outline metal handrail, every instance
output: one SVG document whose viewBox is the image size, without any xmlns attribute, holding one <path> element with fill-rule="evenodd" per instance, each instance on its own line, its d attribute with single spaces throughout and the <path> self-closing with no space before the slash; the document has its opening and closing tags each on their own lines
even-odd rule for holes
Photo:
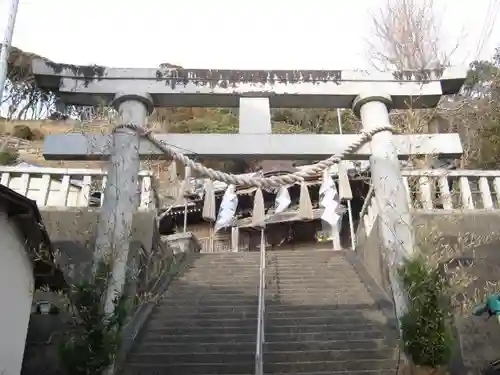
<svg viewBox="0 0 500 375">
<path fill-rule="evenodd" d="M 257 334 L 256 344 L 255 363 L 255 375 L 263 375 L 263 350 L 265 339 L 264 328 L 265 306 L 265 287 L 266 251 L 265 244 L 264 227 L 261 230 L 260 255 L 259 281 L 258 304 L 258 311 Z"/>
</svg>

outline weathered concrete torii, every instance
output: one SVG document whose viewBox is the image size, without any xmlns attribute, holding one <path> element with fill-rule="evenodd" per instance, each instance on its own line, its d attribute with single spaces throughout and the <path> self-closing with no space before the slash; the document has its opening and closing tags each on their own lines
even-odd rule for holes
<svg viewBox="0 0 500 375">
<path fill-rule="evenodd" d="M 270 108 L 352 108 L 362 121 L 364 131 L 390 124 L 389 114 L 390 108 L 428 108 L 436 106 L 442 95 L 458 93 L 465 79 L 466 70 L 384 73 L 372 73 L 353 71 L 260 71 L 129 69 L 51 65 L 37 60 L 32 67 L 40 87 L 55 91 L 64 103 L 79 105 L 113 105 L 118 111 L 122 122 L 143 126 L 154 107 L 239 107 L 239 134 L 168 134 L 157 137 L 188 155 L 219 158 L 284 159 L 324 159 L 340 151 L 358 137 L 355 135 L 293 135 L 271 134 Z M 45 141 L 45 159 L 70 160 L 109 159 L 111 163 L 99 227 L 97 249 L 113 249 L 119 257 L 113 271 L 117 289 L 121 291 L 125 273 L 125 268 L 136 189 L 139 158 L 164 157 L 162 152 L 132 132 L 121 129 L 113 135 L 69 134 L 48 136 Z M 372 178 L 382 223 L 380 230 L 384 246 L 397 258 L 414 251 L 409 207 L 398 160 L 413 155 L 437 154 L 447 157 L 457 157 L 463 152 L 458 134 L 408 135 L 393 135 L 387 131 L 376 134 L 371 141 L 347 159 L 370 159 Z"/>
</svg>

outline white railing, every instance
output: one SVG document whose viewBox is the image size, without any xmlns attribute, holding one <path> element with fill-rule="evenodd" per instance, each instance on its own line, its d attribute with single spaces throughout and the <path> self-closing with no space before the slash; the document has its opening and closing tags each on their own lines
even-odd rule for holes
<svg viewBox="0 0 500 375">
<path fill-rule="evenodd" d="M 255 365 L 255 375 L 263 375 L 263 353 L 265 338 L 264 328 L 265 324 L 265 297 L 266 275 L 266 244 L 264 228 L 261 229 L 260 254 L 259 281 L 258 304 L 258 311 L 257 334 L 256 342 Z"/>
<path fill-rule="evenodd" d="M 433 211 L 444 210 L 500 210 L 500 171 L 472 170 L 449 170 L 431 169 L 429 170 L 403 170 L 402 175 L 411 209 L 418 210 Z"/>
<path fill-rule="evenodd" d="M 39 207 L 101 207 L 105 198 L 103 193 L 107 180 L 107 172 L 100 169 L 78 169 L 31 167 L 14 167 L 0 166 L 0 184 L 6 186 L 20 194 L 36 201 Z M 139 176 L 138 198 L 140 209 L 152 209 L 156 207 L 157 201 L 153 186 L 154 182 L 154 176 L 152 171 L 140 171 Z"/>
</svg>

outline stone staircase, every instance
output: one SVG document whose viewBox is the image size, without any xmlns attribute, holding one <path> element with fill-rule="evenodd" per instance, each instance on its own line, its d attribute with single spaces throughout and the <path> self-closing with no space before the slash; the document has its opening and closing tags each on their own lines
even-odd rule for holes
<svg viewBox="0 0 500 375">
<path fill-rule="evenodd" d="M 304 250 L 268 252 L 266 303 L 266 314 L 264 360 L 264 373 L 269 374 L 302 374 L 317 375 L 324 374 L 377 375 L 395 374 L 398 366 L 398 354 L 397 330 L 380 308 L 374 297 L 374 291 L 369 291 L 366 284 L 370 284 L 370 280 L 363 280 L 346 258 L 347 253 L 328 250 Z"/>
<path fill-rule="evenodd" d="M 268 252 L 264 361 L 265 374 L 354 375 L 396 374 L 398 353 L 397 332 L 379 307 L 372 293 L 342 252 L 314 250 Z M 257 324 L 259 252 L 249 253 L 191 254 L 192 260 L 183 273 L 172 283 L 139 336 L 123 368 L 126 375 L 188 374 L 192 375 L 237 374 L 253 375 Z"/>
<path fill-rule="evenodd" d="M 221 374 L 253 374 L 257 325 L 259 271 L 259 253 L 245 253 L 191 254 L 192 259 L 186 270 L 170 286 L 148 321 L 127 359 L 124 369 L 126 375 L 149 375 L 170 374 L 174 375 Z"/>
</svg>

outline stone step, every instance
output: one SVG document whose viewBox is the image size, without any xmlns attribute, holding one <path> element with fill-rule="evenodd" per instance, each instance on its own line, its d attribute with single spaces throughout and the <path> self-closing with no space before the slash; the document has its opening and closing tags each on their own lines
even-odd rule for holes
<svg viewBox="0 0 500 375">
<path fill-rule="evenodd" d="M 280 373 L 284 374 L 323 375 L 329 374 L 344 375 L 386 375 L 394 373 L 397 367 L 397 361 L 389 360 L 359 360 L 355 361 L 306 362 L 290 363 L 277 363 L 265 364 L 264 368 L 265 374 L 276 374 Z M 188 375 L 238 375 L 242 374 L 249 375 L 254 374 L 254 364 L 252 360 L 252 363 L 198 363 L 156 364 L 128 363 L 127 368 L 123 375 L 154 375 L 165 374 Z"/>
<path fill-rule="evenodd" d="M 259 287 L 259 279 L 250 279 L 244 282 L 238 282 L 237 284 L 233 281 L 232 285 L 230 280 L 201 280 L 183 281 L 179 281 L 178 285 L 172 288 L 171 290 L 176 291 L 201 292 L 220 291 L 237 291 L 244 292 L 250 289 Z"/>
<path fill-rule="evenodd" d="M 251 309 L 245 310 L 230 311 L 220 312 L 221 311 L 213 312 L 201 312 L 189 310 L 187 312 L 180 309 L 175 310 L 167 309 L 160 311 L 157 309 L 152 313 L 150 321 L 157 320 L 181 320 L 185 319 L 190 320 L 199 320 L 222 319 L 257 319 L 257 310 L 256 306 L 252 306 Z"/>
<path fill-rule="evenodd" d="M 158 316 L 151 320 L 148 326 L 149 328 L 154 330 L 169 327 L 184 327 L 186 326 L 202 328 L 211 327 L 249 327 L 257 329 L 257 317 L 247 318 L 218 319 L 171 319 Z"/>
<path fill-rule="evenodd" d="M 367 331 L 341 331 L 319 332 L 300 332 L 278 333 L 270 333 L 266 331 L 266 343 L 278 343 L 312 341 L 325 341 L 360 340 L 383 339 L 389 338 L 386 333 L 379 329 Z"/>
<path fill-rule="evenodd" d="M 255 333 L 257 329 L 257 325 L 247 325 L 243 324 L 237 325 L 201 326 L 193 324 L 189 325 L 176 326 L 162 325 L 154 325 L 154 333 L 168 335 L 207 335 L 205 336 L 224 334 L 251 334 Z M 329 324 L 307 325 L 277 326 L 268 324 L 265 328 L 266 335 L 279 334 L 317 333 L 356 332 L 360 332 L 380 330 L 380 324 L 375 324 L 366 323 L 362 324 Z"/>
<path fill-rule="evenodd" d="M 229 259 L 233 260 L 242 259 L 260 259 L 260 255 L 259 252 L 242 252 L 238 253 L 228 252 L 222 253 L 200 253 L 191 255 L 194 259 L 198 260 L 202 260 L 214 261 L 220 259 Z"/>
<path fill-rule="evenodd" d="M 274 306 L 273 309 L 267 309 L 266 314 L 266 319 L 275 319 L 280 320 L 284 319 L 317 318 L 329 318 L 337 321 L 342 322 L 354 319 L 362 319 L 366 318 L 378 321 L 385 316 L 374 306 L 370 305 L 363 306 L 363 308 L 350 309 L 342 308 L 342 305 L 336 306 L 319 306 L 309 307 L 295 306 L 292 311 L 288 308 L 282 310 L 280 306 Z M 195 307 L 184 308 L 177 306 L 163 306 L 162 310 L 156 309 L 152 315 L 152 319 L 182 320 L 185 319 L 191 320 L 236 319 L 250 319 L 257 318 L 257 309 L 254 305 L 243 307 L 240 306 L 236 307 L 231 305 L 220 309 L 211 306 L 208 310 L 202 307 L 199 308 Z"/>
<path fill-rule="evenodd" d="M 221 269 L 225 269 L 225 271 L 231 271 L 235 268 L 240 269 L 247 269 L 245 268 L 254 269 L 259 269 L 260 265 L 260 260 L 247 260 L 229 261 L 225 260 L 211 261 L 204 261 L 198 260 L 188 264 L 186 269 L 193 270 L 198 270 L 202 268 L 206 271 L 208 268 L 210 271 L 214 268 Z"/>
<path fill-rule="evenodd" d="M 340 304 L 317 305 L 313 306 L 294 306 L 293 310 L 277 305 L 273 306 L 272 309 L 268 309 L 266 305 L 266 316 L 269 317 L 283 318 L 288 317 L 298 317 L 296 318 L 312 316 L 330 316 L 333 318 L 357 316 L 369 316 L 369 314 L 381 314 L 380 310 L 374 303 L 370 302 L 371 303 L 359 303 L 348 306 Z"/>
<path fill-rule="evenodd" d="M 247 375 L 254 374 L 254 362 L 252 359 L 251 363 L 194 363 L 187 363 L 167 364 L 163 365 L 157 364 L 137 363 L 129 362 L 127 365 L 127 369 L 124 373 L 124 375 L 158 375 L 162 374 L 183 375 L 238 375 L 243 374 Z"/>
<path fill-rule="evenodd" d="M 310 351 L 317 350 L 321 351 L 346 350 L 373 350 L 393 348 L 398 345 L 395 340 L 385 339 L 371 339 L 373 340 L 321 341 L 283 342 L 265 343 L 264 347 L 266 352 L 283 352 Z M 161 354 L 168 353 L 235 353 L 255 351 L 255 342 L 211 343 L 180 343 L 158 342 L 150 342 L 138 347 L 134 352 L 137 353 L 157 353 Z"/>
<path fill-rule="evenodd" d="M 264 362 L 277 363 L 329 362 L 348 361 L 355 361 L 359 359 L 368 360 L 373 360 L 396 359 L 397 354 L 397 350 L 393 349 L 383 349 L 369 350 L 362 349 L 358 350 L 338 350 L 334 351 L 328 350 L 296 351 L 264 352 Z M 251 350 L 244 352 L 204 352 L 198 353 L 193 351 L 189 351 L 184 353 L 148 353 L 144 352 L 140 353 L 135 353 L 130 356 L 130 362 L 137 364 L 153 364 L 166 365 L 182 363 L 201 364 L 241 363 L 252 362 L 255 357 L 255 352 Z"/>
<path fill-rule="evenodd" d="M 289 292 L 302 291 L 303 293 L 307 293 L 315 291 L 333 292 L 336 290 L 342 291 L 361 290 L 365 292 L 369 292 L 363 284 L 355 283 L 348 283 L 344 284 L 336 283 L 331 283 L 309 282 L 303 283 L 297 282 L 293 283 L 291 282 L 273 281 L 267 280 L 265 286 L 266 291 L 277 291 Z"/>
<path fill-rule="evenodd" d="M 264 372 L 274 374 L 295 374 L 299 372 L 309 373 L 320 372 L 327 372 L 329 373 L 343 371 L 348 373 L 352 373 L 352 371 L 381 370 L 387 371 L 386 374 L 393 374 L 397 367 L 397 360 L 387 360 L 389 359 L 374 360 L 359 358 L 357 360 L 343 361 L 311 361 L 288 363 L 264 363 Z"/>
<path fill-rule="evenodd" d="M 356 293 L 346 293 L 316 294 L 294 293 L 274 293 L 268 292 L 266 295 L 266 302 L 270 305 L 285 303 L 290 303 L 294 305 L 298 302 L 302 302 L 305 304 L 324 304 L 328 302 L 335 303 L 345 303 L 345 301 L 359 302 L 362 301 L 371 302 L 373 301 L 370 295 L 363 295 L 362 292 Z M 164 296 L 161 300 L 161 304 L 165 305 L 176 304 L 180 306 L 205 305 L 207 306 L 220 305 L 241 304 L 246 305 L 258 304 L 258 297 L 256 294 L 252 295 L 243 295 L 233 295 L 205 296 L 201 295 L 193 296 L 189 295 L 179 296 Z"/>
<path fill-rule="evenodd" d="M 164 294 L 164 298 L 177 298 L 182 299 L 191 298 L 195 300 L 211 298 L 217 299 L 224 298 L 251 297 L 253 297 L 258 294 L 254 291 L 226 290 L 222 289 L 216 290 L 185 290 L 177 290 L 173 289 L 168 291 Z"/>
<path fill-rule="evenodd" d="M 330 286 L 333 288 L 337 287 L 341 285 L 347 286 L 357 287 L 360 285 L 360 281 L 357 278 L 353 280 L 352 278 L 350 279 L 341 280 L 330 278 L 332 277 L 323 279 L 315 277 L 288 277 L 272 278 L 268 276 L 266 279 L 267 282 L 273 281 L 275 283 L 279 283 L 279 285 L 291 284 L 302 287 Z"/>
<path fill-rule="evenodd" d="M 306 264 L 294 262 L 281 262 L 277 261 L 266 263 L 266 270 L 277 272 L 286 271 L 290 272 L 295 271 L 304 271 L 325 270 L 338 272 L 355 273 L 356 271 L 348 264 L 344 262 L 340 263 L 326 260 L 324 261 L 316 261 L 310 262 Z"/>
<path fill-rule="evenodd" d="M 371 370 L 349 371 L 325 371 L 315 372 L 317 371 L 311 372 L 295 372 L 292 374 L 297 375 L 352 375 L 396 375 L 395 369 L 390 371 L 384 370 Z M 270 373 L 264 373 L 264 375 L 273 375 Z"/>
<path fill-rule="evenodd" d="M 332 282 L 336 281 L 338 283 L 345 281 L 349 281 L 360 282 L 359 278 L 357 274 L 346 272 L 338 273 L 331 271 L 326 271 L 318 270 L 315 272 L 286 272 L 288 273 L 279 272 L 278 274 L 274 274 L 270 272 L 266 272 L 266 279 L 289 280 L 297 280 L 310 279 L 319 281 L 326 280 Z"/>
<path fill-rule="evenodd" d="M 256 342 L 238 342 L 226 343 L 226 342 L 214 344 L 215 343 L 180 343 L 158 342 L 152 342 L 150 343 L 145 343 L 134 350 L 134 353 L 140 354 L 143 353 L 152 353 L 163 354 L 168 353 L 172 354 L 183 353 L 229 353 L 252 352 L 252 354 L 255 352 Z"/>
<path fill-rule="evenodd" d="M 184 276 L 176 280 L 180 282 L 180 283 L 206 285 L 232 285 L 236 287 L 241 287 L 241 285 L 251 284 L 254 285 L 259 282 L 259 275 L 243 275 L 216 275 L 212 276 L 202 275 L 196 275 Z"/>
<path fill-rule="evenodd" d="M 260 267 L 260 262 L 248 262 L 250 261 L 234 262 L 221 261 L 219 262 L 195 262 L 190 264 L 186 266 L 187 270 L 192 271 L 200 271 L 204 270 L 209 275 L 214 269 L 223 270 L 227 272 L 234 272 L 234 270 L 240 270 L 244 271 L 249 270 L 258 270 Z"/>
<path fill-rule="evenodd" d="M 227 343 L 253 343 L 255 346 L 256 340 L 256 327 L 252 334 L 242 334 L 238 333 L 234 334 L 221 333 L 214 335 L 205 335 L 196 333 L 189 335 L 179 335 L 173 336 L 170 334 L 164 334 L 148 330 L 143 337 L 143 343 L 148 344 L 155 343 L 203 343 L 207 344 L 212 343 L 212 344 Z"/>
<path fill-rule="evenodd" d="M 302 272 L 278 273 L 279 274 L 266 273 L 266 280 L 308 280 L 326 281 L 332 283 L 337 283 L 337 285 L 345 281 L 349 282 L 351 284 L 355 284 L 360 282 L 359 278 L 357 274 L 353 274 L 347 273 L 336 274 L 330 271 L 324 271 L 318 270 L 316 273 L 312 272 L 308 273 Z"/>
<path fill-rule="evenodd" d="M 347 350 L 369 350 L 390 349 L 397 345 L 397 342 L 395 338 L 385 338 L 383 339 L 377 339 L 345 340 L 337 341 L 333 340 L 323 341 L 301 341 L 295 342 L 291 341 L 285 342 L 266 342 L 264 345 L 265 352 L 298 351 L 307 351 L 318 350 L 322 351 Z"/>
<path fill-rule="evenodd" d="M 188 351 L 184 353 L 142 353 L 132 354 L 130 357 L 130 362 L 137 364 L 168 365 L 172 365 L 185 363 L 196 364 L 208 364 L 212 365 L 216 364 L 239 363 L 244 363 L 253 364 L 255 357 L 255 351 L 239 352 L 207 352 L 197 353 L 193 351 Z"/>
<path fill-rule="evenodd" d="M 208 287 L 194 287 L 191 285 L 187 285 L 183 285 L 173 286 L 166 291 L 164 295 L 178 296 L 189 295 L 197 296 L 198 295 L 214 296 L 227 295 L 241 295 L 246 292 L 246 288 L 242 291 L 239 286 L 225 287 L 224 288 L 220 287 L 206 286 Z M 257 288 L 257 285 L 251 285 L 255 288 Z"/>
<path fill-rule="evenodd" d="M 179 280 L 188 279 L 195 279 L 202 278 L 208 280 L 214 280 L 235 278 L 239 280 L 244 279 L 259 277 L 259 269 L 243 269 L 239 272 L 232 272 L 228 273 L 222 269 L 218 269 L 212 268 L 213 272 L 210 274 L 201 272 L 197 270 L 189 271 L 181 276 L 180 275 Z"/>
<path fill-rule="evenodd" d="M 323 255 L 336 256 L 340 257 L 344 255 L 339 251 L 333 251 L 329 249 L 313 249 L 307 248 L 309 249 L 293 250 L 285 250 L 269 251 L 267 252 L 268 256 L 278 256 L 281 258 L 289 256 L 296 256 L 303 257 L 304 255 L 311 256 L 319 256 Z"/>
<path fill-rule="evenodd" d="M 178 280 L 189 279 L 195 279 L 202 278 L 205 280 L 223 280 L 234 279 L 243 281 L 247 279 L 251 279 L 256 277 L 259 278 L 259 270 L 243 270 L 240 272 L 229 273 L 218 270 L 213 273 L 209 274 L 205 272 L 195 271 L 188 272 L 183 274 Z"/>
<path fill-rule="evenodd" d="M 391 339 L 386 332 L 379 330 L 374 330 L 370 331 L 344 331 L 322 332 L 306 333 L 302 332 L 290 333 L 266 333 L 266 344 L 277 343 L 321 341 L 339 341 L 383 339 Z M 221 333 L 205 335 L 197 333 L 182 335 L 161 334 L 156 331 L 147 331 L 144 336 L 143 342 L 148 344 L 161 342 L 174 343 L 231 343 L 235 342 L 242 343 L 255 343 L 256 337 L 256 328 L 253 333 L 241 334 L 243 333 Z"/>
<path fill-rule="evenodd" d="M 245 305 L 258 304 L 258 297 L 255 293 L 255 295 L 238 295 L 230 296 L 232 295 L 208 296 L 199 296 L 193 297 L 190 295 L 176 297 L 174 296 L 164 296 L 162 299 L 162 303 L 173 304 L 173 303 L 184 306 L 197 305 L 205 305 L 209 306 L 218 305 L 241 304 Z"/>
<path fill-rule="evenodd" d="M 357 287 L 353 288 L 347 288 L 341 287 L 338 289 L 330 288 L 332 289 L 321 289 L 307 288 L 285 289 L 280 286 L 267 286 L 266 289 L 266 296 L 270 296 L 274 297 L 282 295 L 283 296 L 325 296 L 353 294 L 364 294 L 369 297 L 369 295 L 366 289 L 362 286 Z"/>
<path fill-rule="evenodd" d="M 322 305 L 305 305 L 293 306 L 292 312 L 289 305 L 273 304 L 266 304 L 266 314 L 285 313 L 307 312 L 314 316 L 314 312 L 323 312 L 327 311 L 332 313 L 336 312 L 341 315 L 349 315 L 358 314 L 364 311 L 379 311 L 378 306 L 371 302 L 369 303 L 358 301 L 358 303 L 350 305 L 333 303 Z"/>
<path fill-rule="evenodd" d="M 379 324 L 384 324 L 388 321 L 384 315 L 380 314 L 368 317 L 363 315 L 339 316 L 334 317 L 325 314 L 323 315 L 309 316 L 296 318 L 268 316 L 265 317 L 266 326 L 271 326 L 275 327 L 284 326 L 299 326 L 303 325 L 307 326 L 322 325 L 363 325 L 371 322 L 375 322 Z M 218 327 L 222 326 L 229 327 L 237 327 L 246 326 L 255 327 L 257 323 L 257 313 L 251 317 L 241 316 L 234 318 L 220 318 L 218 317 L 209 319 L 202 317 L 198 317 L 194 318 L 182 316 L 173 319 L 171 316 L 155 315 L 150 321 L 148 328 L 154 329 L 172 326 L 173 327 L 193 326 L 194 327 Z"/>
<path fill-rule="evenodd" d="M 213 314 L 222 313 L 232 313 L 236 314 L 249 313 L 253 313 L 256 311 L 257 305 L 231 305 L 188 305 L 189 306 L 176 305 L 160 304 L 157 308 L 157 313 L 169 312 L 176 313 L 190 314 L 203 313 L 215 313 Z"/>
<path fill-rule="evenodd" d="M 277 299 L 266 299 L 266 306 L 272 307 L 277 305 L 288 306 L 291 308 L 295 308 L 297 306 L 301 306 L 305 305 L 310 308 L 314 306 L 323 305 L 352 305 L 356 303 L 363 302 L 371 302 L 370 297 L 363 298 L 356 294 L 351 295 L 335 296 L 330 296 L 322 298 L 316 297 L 318 298 L 305 296 L 303 298 L 297 297 L 292 297 L 286 298 L 282 296 L 281 298 Z"/>
<path fill-rule="evenodd" d="M 274 352 L 266 350 L 264 353 L 264 363 L 280 363 L 313 362 L 353 361 L 356 361 L 360 359 L 367 360 L 372 360 L 397 359 L 398 350 L 393 348 L 387 349 L 357 349 L 345 350 L 330 350 L 286 351 Z"/>
</svg>

